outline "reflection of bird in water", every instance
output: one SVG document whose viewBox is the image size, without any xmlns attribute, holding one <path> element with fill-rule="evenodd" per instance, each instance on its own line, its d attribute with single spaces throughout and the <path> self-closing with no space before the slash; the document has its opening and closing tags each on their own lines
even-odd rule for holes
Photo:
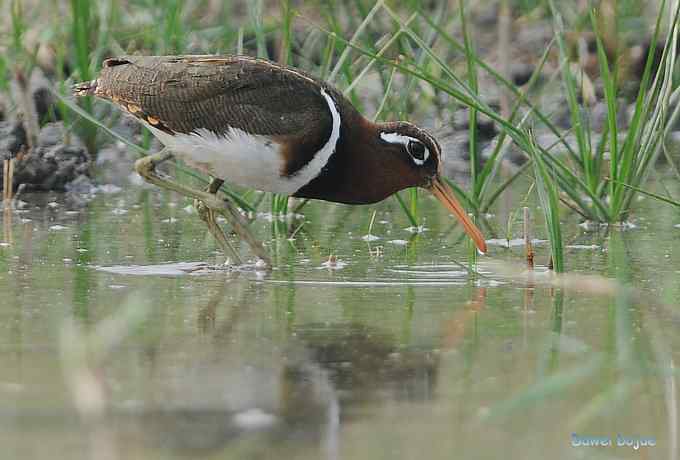
<svg viewBox="0 0 680 460">
<path fill-rule="evenodd" d="M 153 366 L 156 370 L 148 383 L 152 391 L 139 420 L 142 425 L 139 430 L 179 454 L 209 453 L 226 447 L 247 457 L 262 455 L 276 451 L 279 458 L 292 458 L 299 449 L 320 448 L 320 458 L 339 458 L 339 432 L 342 421 L 359 416 L 362 405 L 400 400 L 426 400 L 431 398 L 437 374 L 438 357 L 428 350 L 398 352 L 399 346 L 390 336 L 357 324 L 308 324 L 295 331 L 295 337 L 284 344 L 261 331 L 253 331 L 262 324 L 250 315 L 256 313 L 243 306 L 253 304 L 255 290 L 247 289 L 245 299 L 211 332 L 209 341 L 202 340 L 197 348 L 189 343 L 176 353 L 159 353 Z M 214 314 L 216 305 L 213 301 L 208 307 Z"/>
<path fill-rule="evenodd" d="M 219 449 L 228 444 L 232 447 L 242 448 L 252 453 L 271 448 L 291 448 L 300 443 L 322 446 L 327 453 L 326 458 L 336 458 L 339 409 L 336 393 L 325 371 L 306 357 L 303 349 L 292 347 L 283 354 L 262 348 L 253 354 L 233 355 L 227 350 L 224 356 L 198 363 L 192 366 L 167 369 L 158 383 L 153 384 L 159 388 L 151 405 L 157 408 L 148 413 L 152 416 L 143 423 L 151 423 L 162 445 L 180 453 L 208 452 Z"/>
<path fill-rule="evenodd" d="M 348 324 L 307 324 L 296 331 L 296 335 L 303 341 L 312 354 L 314 361 L 329 371 L 330 378 L 340 391 L 344 412 L 363 402 L 379 399 L 415 401 L 426 401 L 433 398 L 439 362 L 439 354 L 429 349 L 402 349 L 394 338 L 387 334 L 359 323 Z"/>
<path fill-rule="evenodd" d="M 152 372 L 146 384 L 147 396 L 143 398 L 140 416 L 133 418 L 141 425 L 133 431 L 143 435 L 144 443 L 158 444 L 176 453 L 192 457 L 200 453 L 207 454 L 228 445 L 230 450 L 243 451 L 250 455 L 265 454 L 270 448 L 288 449 L 300 444 L 322 447 L 326 453 L 323 458 L 336 458 L 339 409 L 337 397 L 327 372 L 311 359 L 310 354 L 300 342 L 291 341 L 280 346 L 268 336 L 253 330 L 259 323 L 247 306 L 257 302 L 258 291 L 252 287 L 246 288 L 240 301 L 231 309 L 217 309 L 228 288 L 233 288 L 233 284 L 227 282 L 216 290 L 204 308 L 198 312 L 198 327 L 202 334 L 197 341 L 188 341 L 148 354 L 153 357 Z M 219 321 L 218 317 L 226 312 L 228 316 Z"/>
</svg>

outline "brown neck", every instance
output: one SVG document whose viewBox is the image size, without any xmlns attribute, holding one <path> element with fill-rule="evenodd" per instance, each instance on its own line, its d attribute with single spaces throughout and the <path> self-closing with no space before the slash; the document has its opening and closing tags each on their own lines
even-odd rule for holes
<svg viewBox="0 0 680 460">
<path fill-rule="evenodd" d="M 379 135 L 380 129 L 386 125 L 371 122 L 353 110 L 343 110 L 342 117 L 341 135 L 335 152 L 319 176 L 296 192 L 293 196 L 325 200 L 349 204 L 368 204 L 380 201 L 400 190 L 409 186 L 404 180 L 408 173 L 400 162 L 389 156 L 393 155 L 381 143 Z"/>
</svg>

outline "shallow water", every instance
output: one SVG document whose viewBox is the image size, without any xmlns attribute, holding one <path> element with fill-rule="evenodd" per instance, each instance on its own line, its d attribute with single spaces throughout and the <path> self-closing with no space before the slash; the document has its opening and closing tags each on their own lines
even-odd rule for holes
<svg viewBox="0 0 680 460">
<path fill-rule="evenodd" d="M 0 439 L 4 458 L 134 459 L 183 458 L 409 459 L 414 458 L 678 458 L 678 393 L 675 361 L 680 360 L 678 325 L 680 216 L 656 203 L 644 201 L 634 229 L 585 231 L 575 219 L 566 221 L 568 277 L 560 288 L 545 270 L 548 246 L 537 218 L 537 271 L 532 279 L 525 277 L 518 222 L 507 241 L 506 221 L 513 208 L 502 209 L 489 220 L 496 242 L 469 272 L 472 248 L 460 239 L 460 230 L 432 199 L 423 199 L 426 231 L 414 235 L 394 200 L 379 204 L 373 229 L 369 232 L 370 213 L 364 208 L 325 204 L 309 204 L 302 221 L 289 222 L 277 237 L 264 215 L 252 224 L 275 258 L 275 270 L 226 270 L 210 236 L 182 199 L 153 189 L 103 192 L 85 206 L 56 195 L 24 197 L 26 207 L 3 218 L 0 252 Z M 646 447 L 617 446 L 617 435 L 654 444 Z M 614 446 L 574 446 L 592 440 L 610 440 Z M 522 189 L 506 203 L 520 202 Z"/>
</svg>

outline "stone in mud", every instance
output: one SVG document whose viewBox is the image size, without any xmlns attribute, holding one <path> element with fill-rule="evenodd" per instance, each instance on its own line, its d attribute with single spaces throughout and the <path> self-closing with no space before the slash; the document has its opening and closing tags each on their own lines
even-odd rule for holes
<svg viewBox="0 0 680 460">
<path fill-rule="evenodd" d="M 469 136 L 467 130 L 442 129 L 437 133 L 437 137 L 442 149 L 442 167 L 444 176 L 460 181 L 464 181 L 469 178 L 470 165 L 469 164 Z"/>
<path fill-rule="evenodd" d="M 104 147 L 96 153 L 95 165 L 97 172 L 97 178 L 101 183 L 112 184 L 123 187 L 130 183 L 129 175 L 138 176 L 134 170 L 134 164 L 138 156 L 135 151 L 131 149 L 121 142 L 115 142 Z"/>
<path fill-rule="evenodd" d="M 68 145 L 63 144 L 64 130 L 62 123 L 48 123 L 40 132 L 36 147 L 29 150 L 26 144 L 26 135 L 21 124 L 0 123 L 0 159 L 15 158 L 13 185 L 15 190 L 20 186 L 29 191 L 66 191 L 67 185 L 83 176 L 88 177 L 90 168 L 91 160 L 89 155 L 78 138 L 71 135 L 72 142 Z M 0 167 L 0 181 L 4 171 Z"/>
<path fill-rule="evenodd" d="M 81 195 L 89 195 L 95 192 L 96 188 L 95 184 L 92 182 L 91 178 L 83 174 L 81 174 L 72 181 L 65 184 L 66 191 L 72 194 Z"/>
<path fill-rule="evenodd" d="M 536 68 L 531 64 L 523 62 L 516 62 L 511 65 L 511 76 L 513 83 L 517 86 L 522 86 L 527 83 L 528 83 Z"/>
<path fill-rule="evenodd" d="M 608 108 L 605 101 L 601 100 L 594 105 L 590 110 L 590 125 L 593 130 L 598 133 L 602 133 L 608 121 Z M 629 119 L 627 112 L 628 108 L 624 99 L 618 99 L 617 104 L 619 109 L 617 113 L 617 126 L 620 132 L 621 131 L 628 129 Z"/>
<path fill-rule="evenodd" d="M 15 157 L 26 144 L 26 133 L 21 123 L 17 122 L 0 122 L 0 160 L 4 160 Z M 1 168 L 0 170 L 0 178 L 1 176 Z"/>
<path fill-rule="evenodd" d="M 56 105 L 57 101 L 54 95 L 50 89 L 52 85 L 40 68 L 35 68 L 31 74 L 30 87 L 35 108 L 35 112 L 38 118 L 40 125 L 52 121 L 57 121 L 61 119 L 61 115 Z"/>
<path fill-rule="evenodd" d="M 482 140 L 487 141 L 496 136 L 497 130 L 494 121 L 486 115 L 482 113 L 477 113 L 477 120 L 476 124 L 478 137 Z M 456 130 L 469 130 L 469 108 L 461 108 L 453 113 L 452 120 L 453 125 Z"/>
</svg>

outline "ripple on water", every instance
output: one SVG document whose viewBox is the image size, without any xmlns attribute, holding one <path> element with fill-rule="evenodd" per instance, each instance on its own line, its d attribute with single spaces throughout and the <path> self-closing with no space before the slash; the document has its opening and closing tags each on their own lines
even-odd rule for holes
<svg viewBox="0 0 680 460">
<path fill-rule="evenodd" d="M 402 283 L 420 285 L 423 283 L 427 283 L 431 285 L 460 285 L 467 284 L 470 280 L 471 276 L 470 272 L 465 266 L 457 264 L 421 264 L 419 265 L 399 265 L 387 270 L 390 272 L 398 275 Z M 494 285 L 498 285 L 498 280 L 491 280 L 488 276 L 492 273 L 478 265 L 475 269 L 481 277 L 476 283 L 486 284 L 491 283 Z"/>
<path fill-rule="evenodd" d="M 368 277 L 364 274 L 359 277 L 352 279 L 351 274 L 343 279 L 332 278 L 328 279 L 310 279 L 310 273 L 304 273 L 291 280 L 271 279 L 266 281 L 275 284 L 293 284 L 301 286 L 327 286 L 350 287 L 380 287 L 407 286 L 439 287 L 444 286 L 458 286 L 468 284 L 471 278 L 468 270 L 463 265 L 449 264 L 423 264 L 421 265 L 397 265 L 387 268 L 383 271 Z M 503 284 L 502 280 L 489 278 L 490 272 L 478 266 L 476 271 L 482 276 L 475 281 L 476 285 L 495 286 Z"/>
<path fill-rule="evenodd" d="M 150 276 L 176 276 L 191 275 L 213 273 L 218 270 L 204 262 L 178 262 L 176 263 L 150 265 L 126 265 L 104 266 L 96 266 L 95 270 L 104 272 L 121 275 Z"/>
<path fill-rule="evenodd" d="M 517 238 L 508 240 L 503 238 L 495 238 L 486 240 L 486 244 L 508 248 L 515 247 L 521 247 L 525 245 L 525 242 L 523 238 Z M 548 242 L 546 240 L 536 239 L 532 239 L 531 242 L 534 245 L 540 245 Z"/>
<path fill-rule="evenodd" d="M 180 262 L 159 264 L 143 265 L 124 265 L 102 266 L 94 266 L 95 270 L 107 273 L 122 275 L 145 276 L 175 276 L 198 275 L 207 275 L 219 273 L 230 273 L 235 272 L 252 273 L 257 274 L 259 279 L 266 271 L 266 266 L 263 262 L 259 261 L 255 263 L 244 264 L 239 266 L 231 265 L 219 265 L 209 264 L 205 262 Z"/>
<path fill-rule="evenodd" d="M 458 286 L 468 284 L 471 279 L 470 273 L 463 265 L 451 264 L 396 265 L 367 277 L 365 273 L 354 278 L 350 273 L 341 279 L 311 275 L 319 269 L 338 268 L 346 266 L 346 262 L 336 260 L 326 263 L 309 271 L 310 267 L 299 272 L 293 279 L 273 279 L 257 263 L 240 266 L 217 266 L 202 262 L 182 262 L 146 265 L 128 265 L 96 266 L 94 270 L 117 275 L 142 276 L 188 276 L 207 275 L 228 272 L 245 272 L 259 275 L 257 279 L 276 284 L 293 284 L 303 286 L 377 287 L 407 286 Z M 475 268 L 479 275 L 475 281 L 476 285 L 497 286 L 506 282 L 502 278 L 492 276 L 492 272 L 479 265 Z"/>
</svg>

